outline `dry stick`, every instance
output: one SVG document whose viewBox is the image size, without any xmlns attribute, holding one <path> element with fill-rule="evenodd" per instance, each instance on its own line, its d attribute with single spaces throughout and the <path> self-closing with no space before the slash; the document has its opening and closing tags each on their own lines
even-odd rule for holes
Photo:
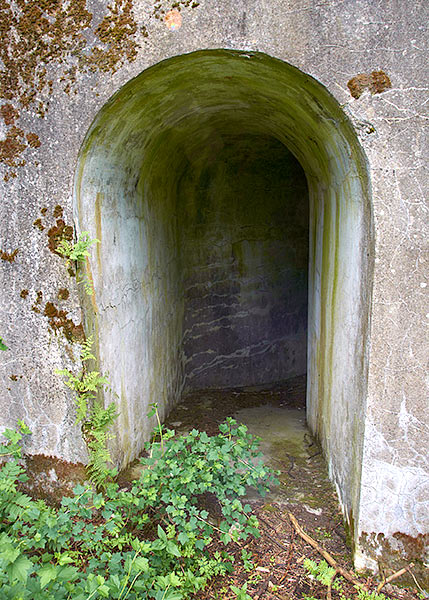
<svg viewBox="0 0 429 600">
<path fill-rule="evenodd" d="M 290 477 L 295 478 L 295 476 L 291 473 L 295 465 L 295 459 L 292 455 L 288 454 L 287 455 L 291 463 L 287 473 L 287 475 Z"/>
<path fill-rule="evenodd" d="M 264 535 L 285 552 L 288 552 L 289 549 L 274 538 L 266 531 L 265 531 Z M 262 518 L 263 517 L 258 516 L 258 520 L 265 524 L 267 526 L 273 529 L 275 529 L 266 521 Z"/>
<path fill-rule="evenodd" d="M 285 570 L 284 574 L 279 582 L 280 585 L 286 578 L 287 577 L 291 559 L 294 548 L 294 538 L 296 533 L 294 529 L 292 529 L 291 532 L 291 540 L 290 542 L 288 554 L 286 558 Z"/>
<path fill-rule="evenodd" d="M 411 569 L 411 565 L 409 568 L 409 573 L 413 579 L 416 585 L 422 594 L 425 595 L 426 593 L 419 584 Z M 414 567 L 414 564 L 413 565 Z"/>
<path fill-rule="evenodd" d="M 404 574 L 410 569 L 414 567 L 414 563 L 410 563 L 408 566 L 401 569 L 391 575 L 380 583 L 377 588 L 377 593 L 379 593 L 384 586 Z"/>
<path fill-rule="evenodd" d="M 345 569 L 340 566 L 331 555 L 318 544 L 315 540 L 305 533 L 298 523 L 296 519 L 292 513 L 288 513 L 289 519 L 299 535 L 309 544 L 320 553 L 322 557 L 343 577 L 354 585 L 366 591 L 368 591 L 367 587 L 355 578 L 354 578 L 352 574 Z"/>
</svg>

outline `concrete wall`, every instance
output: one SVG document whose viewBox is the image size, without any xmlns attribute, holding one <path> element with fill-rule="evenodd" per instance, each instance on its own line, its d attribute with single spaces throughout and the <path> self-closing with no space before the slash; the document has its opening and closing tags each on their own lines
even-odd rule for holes
<svg viewBox="0 0 429 600">
<path fill-rule="evenodd" d="M 182 338 L 178 317 L 183 309 L 175 273 L 177 239 L 167 199 L 157 204 L 143 202 L 176 184 L 173 177 L 183 156 L 176 142 L 191 144 L 214 111 L 223 122 L 227 113 L 236 116 L 227 124 L 230 132 L 274 136 L 295 154 L 307 175 L 310 198 L 309 422 L 321 439 L 354 533 L 358 567 L 399 556 L 423 565 L 428 522 L 428 410 L 423 389 L 427 355 L 426 254 L 427 227 L 425 139 L 427 84 L 426 2 L 420 1 L 314 3 L 273 0 L 228 0 L 218 3 L 201 0 L 195 9 L 181 3 L 182 27 L 171 31 L 149 1 L 134 4 L 133 12 L 111 20 L 112 36 L 101 39 L 96 27 L 109 13 L 106 2 L 87 3 L 94 16 L 71 13 L 62 37 L 48 29 L 58 16 L 53 13 L 40 24 L 50 54 L 39 47 L 24 25 L 18 31 L 9 17 L 2 40 L 2 90 L 0 156 L 3 173 L 1 215 L 1 335 L 11 350 L 1 355 L 1 415 L 6 426 L 23 417 L 35 432 L 26 450 L 83 462 L 87 453 L 74 420 L 73 400 L 54 373 L 55 368 L 78 368 L 78 345 L 71 341 L 82 336 L 82 300 L 61 259 L 51 251 L 56 232 L 74 224 L 89 227 L 94 238 L 101 227 L 102 244 L 92 254 L 88 268 L 95 273 L 95 306 L 84 308 L 86 326 L 97 333 L 101 366 L 110 370 L 115 392 L 121 397 L 122 374 L 138 377 L 138 383 L 125 376 L 124 404 L 130 411 L 122 416 L 118 455 L 123 461 L 132 456 L 145 434 L 144 416 L 148 400 L 178 394 L 183 380 L 183 357 L 177 357 L 177 340 Z M 117 96 L 99 113 L 111 96 L 134 77 L 167 58 L 207 48 L 237 48 L 241 72 L 226 73 L 222 62 L 218 72 L 196 67 L 189 81 L 173 60 L 155 91 L 147 75 L 138 96 Z M 117 99 L 113 119 L 95 133 L 112 132 L 108 146 L 92 147 L 93 170 L 84 187 L 104 194 L 88 196 L 78 219 L 73 186 L 80 149 L 90 125 L 98 115 L 107 115 Z M 260 64 L 255 51 L 283 60 L 317 79 L 321 87 L 304 76 L 282 83 L 280 72 L 255 82 L 254 66 Z M 135 319 L 143 329 L 149 328 L 153 345 L 140 369 L 130 365 L 127 353 Z M 162 171 L 148 173 L 153 182 L 150 192 L 139 179 L 149 132 L 154 145 L 148 150 L 167 165 Z M 109 211 L 138 244 L 127 249 L 129 260 L 121 263 L 111 246 L 119 242 L 124 249 L 129 241 L 109 230 Z M 161 369 L 154 389 L 140 406 L 129 402 L 137 390 L 149 390 L 152 369 Z M 137 123 L 130 122 L 130 102 L 145 102 Z M 205 106 L 198 85 L 211 77 Z M 115 140 L 126 129 L 129 133 L 124 148 L 115 147 Z M 176 75 L 184 94 L 170 98 Z M 142 285 L 141 271 L 155 273 L 150 285 Z M 98 259 L 102 269 L 111 267 L 111 280 L 100 279 Z M 151 328 L 154 322 L 166 327 L 165 336 Z M 367 197 L 366 171 L 369 175 L 373 194 Z M 157 358 L 166 352 L 171 359 L 160 365 Z M 148 248 L 147 230 L 157 234 Z M 374 74 L 383 70 L 392 85 Z M 166 159 L 163 152 L 170 147 L 177 150 Z M 122 316 L 116 321 L 115 306 L 121 306 Z M 147 352 L 137 339 L 133 346 Z"/>
<path fill-rule="evenodd" d="M 116 460 L 124 465 L 138 454 L 151 429 L 146 417 L 151 403 L 157 402 L 162 416 L 179 398 L 184 386 L 192 388 L 250 385 L 282 380 L 306 372 L 308 236 L 308 199 L 305 176 L 298 162 L 281 143 L 272 138 L 253 135 L 230 138 L 218 128 L 214 140 L 209 126 L 191 121 L 190 126 L 194 131 L 192 147 L 184 148 L 189 129 L 178 132 L 172 127 L 151 132 L 152 120 L 142 120 L 142 111 L 148 109 L 137 90 L 145 83 L 145 77 L 120 93 L 122 107 L 118 115 L 116 98 L 93 125 L 82 150 L 76 182 L 76 221 L 81 229 L 100 241 L 88 271 L 95 290 L 91 305 L 83 292 L 87 330 L 95 334 L 99 361 L 103 372 L 108 372 L 111 385 L 110 399 L 118 404 L 120 412 L 116 435 Z M 166 110 L 175 110 L 177 99 L 173 94 Z M 162 67 L 152 85 L 152 91 L 163 78 Z M 217 142 L 215 153 L 211 144 Z"/>
<path fill-rule="evenodd" d="M 308 197 L 305 176 L 298 162 L 281 143 L 273 138 L 253 135 L 233 137 L 223 136 L 215 129 L 215 134 L 196 156 L 188 158 L 189 164 L 180 179 L 177 213 L 180 219 L 179 226 L 185 298 L 184 344 L 186 388 L 227 387 L 263 384 L 286 379 L 306 372 L 308 240 Z"/>
</svg>

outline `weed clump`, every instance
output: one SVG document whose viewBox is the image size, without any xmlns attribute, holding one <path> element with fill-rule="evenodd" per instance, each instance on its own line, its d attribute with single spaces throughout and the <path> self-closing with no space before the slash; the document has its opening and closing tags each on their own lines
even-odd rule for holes
<svg viewBox="0 0 429 600">
<path fill-rule="evenodd" d="M 19 491 L 19 484 L 26 476 L 20 464 L 22 437 L 31 433 L 24 423 L 19 422 L 19 430 L 5 430 L 6 443 L 0 446 L 0 456 L 7 457 L 0 471 L 0 585 L 4 599 L 29 598 L 36 600 L 85 600 L 89 598 L 184 600 L 205 587 L 211 578 L 231 571 L 233 558 L 229 546 L 250 536 L 259 536 L 258 523 L 249 506 L 240 501 L 248 486 L 256 487 L 262 495 L 275 480 L 275 474 L 264 466 L 258 450 L 258 442 L 249 435 L 245 426 L 230 419 L 220 426 L 220 435 L 209 437 L 206 433 L 193 430 L 186 436 L 176 437 L 173 431 L 159 428 L 155 439 L 145 447 L 149 457 L 141 459 L 143 469 L 140 477 L 129 490 L 120 489 L 116 482 L 107 483 L 103 492 L 98 493 L 91 485 L 77 485 L 73 497 L 65 497 L 58 509 L 50 507 L 42 500 L 34 500 Z M 198 503 L 203 493 L 215 496 L 222 515 L 216 525 L 211 524 L 209 512 Z M 222 546 L 216 551 L 212 550 L 214 541 Z"/>
</svg>

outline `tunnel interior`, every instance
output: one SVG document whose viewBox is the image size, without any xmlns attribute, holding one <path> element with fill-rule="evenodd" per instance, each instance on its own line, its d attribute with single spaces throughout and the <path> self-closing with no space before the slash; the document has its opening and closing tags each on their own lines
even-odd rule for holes
<svg viewBox="0 0 429 600">
<path fill-rule="evenodd" d="M 321 84 L 290 65 L 263 54 L 211 49 L 172 58 L 153 66 L 125 85 L 103 106 L 88 131 L 79 156 L 75 182 L 75 221 L 78 229 L 100 240 L 85 267 L 95 289 L 91 299 L 82 294 L 86 331 L 94 334 L 100 371 L 108 373 L 112 388 L 105 393 L 105 402 L 115 401 L 120 412 L 113 452 L 118 465 L 125 465 L 138 455 L 154 424 L 147 419 L 148 404 L 156 402 L 164 418 L 186 390 L 267 384 L 307 372 L 307 422 L 320 441 L 346 514 L 357 506 L 363 439 L 372 263 L 372 221 L 366 161 L 351 123 L 337 102 Z"/>
<path fill-rule="evenodd" d="M 187 156 L 177 189 L 176 211 L 178 227 L 179 269 L 183 279 L 184 310 L 183 341 L 185 389 L 223 388 L 268 384 L 306 373 L 308 238 L 308 194 L 304 172 L 295 157 L 276 138 L 259 135 L 228 135 L 213 129 L 211 137 L 197 154 Z"/>
</svg>

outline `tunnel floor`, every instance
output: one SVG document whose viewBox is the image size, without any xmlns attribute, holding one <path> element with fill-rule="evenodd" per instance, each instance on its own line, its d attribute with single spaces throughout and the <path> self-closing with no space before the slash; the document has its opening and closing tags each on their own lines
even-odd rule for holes
<svg viewBox="0 0 429 600">
<path fill-rule="evenodd" d="M 306 377 L 300 376 L 267 387 L 259 386 L 225 389 L 198 390 L 184 395 L 181 401 L 170 413 L 164 424 L 167 428 L 172 429 L 179 435 L 185 434 L 194 428 L 212 435 L 219 434 L 219 426 L 228 416 L 247 426 L 250 433 L 262 439 L 260 447 L 265 462 L 280 473 L 280 485 L 273 488 L 263 500 L 257 495 L 247 497 L 248 501 L 267 510 L 296 506 L 308 513 L 309 518 L 323 528 L 323 522 L 342 522 L 337 495 L 329 479 L 325 462 L 320 447 L 307 429 L 305 417 Z M 138 477 L 140 471 L 138 459 L 120 474 L 120 480 L 126 482 Z M 340 534 L 345 539 L 345 532 Z"/>
<path fill-rule="evenodd" d="M 276 599 L 300 599 L 317 591 L 317 584 L 309 582 L 302 565 L 304 556 L 319 561 L 321 557 L 298 537 L 287 514 L 292 513 L 306 531 L 337 560 L 347 568 L 352 568 L 350 549 L 347 545 L 343 521 L 336 494 L 329 480 L 325 463 L 320 448 L 307 429 L 305 417 L 306 377 L 300 376 L 266 388 L 262 386 L 228 389 L 195 391 L 184 396 L 181 403 L 174 408 L 164 423 L 180 435 L 194 428 L 205 431 L 210 435 L 218 434 L 218 425 L 230 416 L 246 425 L 251 433 L 261 438 L 261 449 L 266 463 L 280 472 L 280 485 L 276 487 L 263 499 L 257 494 L 250 494 L 247 498 L 260 523 L 261 537 L 245 544 L 246 549 L 252 552 L 254 563 L 260 570 L 253 571 L 254 579 L 239 567 L 239 559 L 233 573 L 226 578 L 215 580 L 212 587 L 195 597 L 204 600 L 229 597 L 225 590 L 230 585 L 241 587 L 246 581 L 251 598 Z"/>
<path fill-rule="evenodd" d="M 316 515 L 328 511 L 331 515 L 338 513 L 338 502 L 336 494 L 329 480 L 324 460 L 320 448 L 306 427 L 305 412 L 306 380 L 304 375 L 268 387 L 259 386 L 217 390 L 202 390 L 189 393 L 184 396 L 181 403 L 174 408 L 165 422 L 166 427 L 173 429 L 180 435 L 194 428 L 212 435 L 219 433 L 218 427 L 228 416 L 247 426 L 250 433 L 261 438 L 261 449 L 265 462 L 275 469 L 280 471 L 280 485 L 272 490 L 265 499 L 265 503 L 293 504 L 298 503 L 307 507 L 310 513 Z M 248 499 L 256 502 L 260 496 Z"/>
</svg>

